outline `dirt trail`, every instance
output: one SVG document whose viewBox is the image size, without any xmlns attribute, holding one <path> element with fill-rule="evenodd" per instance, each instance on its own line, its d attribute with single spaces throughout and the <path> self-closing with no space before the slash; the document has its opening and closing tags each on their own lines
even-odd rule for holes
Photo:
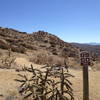
<svg viewBox="0 0 100 100">
<path fill-rule="evenodd" d="M 17 57 L 15 61 L 15 65 L 16 64 L 18 68 L 21 68 L 25 66 L 26 67 L 30 67 L 32 65 L 34 66 L 32 67 L 39 68 L 41 67 L 41 65 L 35 64 L 31 62 L 26 58 L 18 57 L 20 58 Z"/>
</svg>

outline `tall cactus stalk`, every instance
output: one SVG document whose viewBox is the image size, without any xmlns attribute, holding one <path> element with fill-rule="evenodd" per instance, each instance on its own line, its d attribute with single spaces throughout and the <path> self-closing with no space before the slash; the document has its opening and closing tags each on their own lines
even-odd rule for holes
<svg viewBox="0 0 100 100">
<path fill-rule="evenodd" d="M 32 99 L 33 100 L 74 100 L 74 99 L 71 86 L 72 84 L 67 78 L 71 76 L 73 76 L 68 73 L 69 72 L 65 73 L 63 67 L 60 72 L 58 72 L 59 75 L 56 80 L 52 73 L 50 69 L 48 69 L 44 72 L 45 71 L 41 71 L 37 69 L 34 69 L 32 65 L 31 68 L 24 68 L 24 70 L 29 71 L 27 72 L 32 73 L 32 76 L 28 79 L 26 75 L 17 74 L 23 79 L 17 79 L 15 80 L 22 83 L 20 87 L 21 87 L 21 90 L 19 91 L 23 96 L 24 94 L 24 98 L 26 98 L 31 97 Z M 69 99 L 67 96 L 68 94 L 70 97 Z"/>
<path fill-rule="evenodd" d="M 61 93 L 63 96 L 64 92 L 64 76 L 63 67 L 61 70 L 61 74 L 60 79 L 61 77 L 60 81 L 61 79 Z"/>
</svg>

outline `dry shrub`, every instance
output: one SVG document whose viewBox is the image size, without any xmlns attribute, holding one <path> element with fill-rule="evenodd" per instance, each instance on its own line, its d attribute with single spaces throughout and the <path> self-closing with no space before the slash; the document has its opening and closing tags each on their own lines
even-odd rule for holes
<svg viewBox="0 0 100 100">
<path fill-rule="evenodd" d="M 27 43 L 23 42 L 25 43 L 21 43 L 19 44 L 26 48 L 32 50 L 37 50 L 37 48 L 32 44 Z"/>
<path fill-rule="evenodd" d="M 43 64 L 47 62 L 47 55 L 46 54 L 38 53 L 36 54 L 35 54 L 30 58 L 30 62 L 33 62 L 37 64 Z"/>
<path fill-rule="evenodd" d="M 3 49 L 8 49 L 9 47 L 9 46 L 5 40 L 0 39 L 0 48 Z"/>
<path fill-rule="evenodd" d="M 36 53 L 38 54 L 34 55 L 30 58 L 30 62 L 33 62 L 37 64 L 43 64 L 43 65 L 47 64 L 51 65 L 56 64 L 63 65 L 64 64 L 64 60 L 68 61 L 67 60 L 66 58 L 65 60 L 65 58 L 54 55 L 52 55 L 45 53 L 46 54 L 42 53 Z"/>
<path fill-rule="evenodd" d="M 96 70 L 99 70 L 100 72 L 100 62 L 96 61 L 95 63 L 94 61 L 92 68 Z"/>
<path fill-rule="evenodd" d="M 0 68 L 7 68 L 7 69 L 11 68 L 13 63 L 14 63 L 15 59 L 16 58 L 12 55 L 11 50 L 12 49 L 8 50 L 8 54 L 4 57 L 1 59 L 2 66 L 0 66 Z"/>
<path fill-rule="evenodd" d="M 16 47 L 18 46 L 14 47 L 16 46 L 11 46 L 11 49 L 13 52 L 24 53 L 26 52 L 26 49 L 23 47 Z"/>
<path fill-rule="evenodd" d="M 68 60 L 62 57 L 51 55 L 53 56 L 48 56 L 48 60 L 47 58 L 48 62 L 48 63 L 61 65 L 64 65 L 64 60 L 66 60 L 66 61 Z"/>
<path fill-rule="evenodd" d="M 80 69 L 83 68 L 78 66 L 80 66 L 80 62 L 78 61 L 75 60 L 77 59 L 70 57 L 69 56 L 69 60 L 68 60 L 70 68 L 76 69 Z"/>
</svg>

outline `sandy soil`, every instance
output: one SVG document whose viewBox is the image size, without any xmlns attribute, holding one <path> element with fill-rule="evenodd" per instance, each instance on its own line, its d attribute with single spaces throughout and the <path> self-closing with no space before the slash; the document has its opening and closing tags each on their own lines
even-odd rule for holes
<svg viewBox="0 0 100 100">
<path fill-rule="evenodd" d="M 13 62 L 16 64 L 17 68 L 19 68 L 19 69 L 23 67 L 30 67 L 32 64 L 34 67 L 35 68 L 40 68 L 41 66 L 42 65 L 35 64 L 29 61 L 27 58 L 19 57 L 20 58 L 15 58 L 17 59 Z"/>
<path fill-rule="evenodd" d="M 90 97 L 90 100 L 100 100 L 100 80 L 99 75 L 100 77 L 100 71 L 91 71 L 93 70 L 89 71 L 89 87 L 90 95 L 89 93 Z M 82 100 L 83 98 L 82 94 L 83 96 L 83 82 L 82 75 L 82 71 L 76 70 L 71 70 L 71 72 L 74 76 L 75 74 L 75 78 L 72 79 L 73 85 L 74 90 L 75 100 Z"/>
</svg>

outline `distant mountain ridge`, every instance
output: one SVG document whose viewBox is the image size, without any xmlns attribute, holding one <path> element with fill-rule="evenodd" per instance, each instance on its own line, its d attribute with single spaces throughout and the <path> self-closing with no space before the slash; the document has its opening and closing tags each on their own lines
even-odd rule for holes
<svg viewBox="0 0 100 100">
<path fill-rule="evenodd" d="M 77 44 L 88 45 L 100 45 L 100 43 L 95 42 L 85 43 L 81 43 L 73 42 L 70 44 Z"/>
<path fill-rule="evenodd" d="M 77 47 L 83 50 L 91 52 L 93 55 L 94 53 L 97 58 L 100 58 L 100 47 L 99 43 L 96 44 L 92 43 L 94 44 L 89 43 L 91 44 L 85 44 L 75 43 L 71 43 L 72 45 Z"/>
<path fill-rule="evenodd" d="M 86 43 L 84 44 L 95 45 L 100 45 L 100 43 L 92 42 L 90 43 Z"/>
</svg>

